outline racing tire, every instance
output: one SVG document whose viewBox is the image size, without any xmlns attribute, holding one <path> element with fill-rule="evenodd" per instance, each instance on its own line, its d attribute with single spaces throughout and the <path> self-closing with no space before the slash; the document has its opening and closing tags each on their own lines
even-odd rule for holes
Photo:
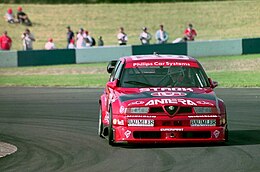
<svg viewBox="0 0 260 172">
<path fill-rule="evenodd" d="M 104 138 L 103 133 L 103 128 L 102 115 L 102 110 L 100 106 L 99 115 L 98 129 L 98 135 L 102 138 Z"/>
<path fill-rule="evenodd" d="M 114 140 L 114 135 L 113 126 L 112 121 L 113 123 L 112 114 L 112 110 L 110 107 L 109 118 L 109 122 L 108 135 L 108 139 L 109 145 L 114 146 L 115 145 Z"/>
<path fill-rule="evenodd" d="M 228 133 L 228 128 L 226 126 L 225 133 L 225 142 L 226 144 L 229 140 Z"/>
</svg>

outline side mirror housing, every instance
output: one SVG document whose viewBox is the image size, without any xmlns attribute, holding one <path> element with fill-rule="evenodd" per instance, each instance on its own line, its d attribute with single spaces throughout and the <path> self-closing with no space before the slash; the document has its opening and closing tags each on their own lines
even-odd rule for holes
<svg viewBox="0 0 260 172">
<path fill-rule="evenodd" d="M 216 81 L 214 81 L 210 78 L 208 78 L 208 79 L 210 83 L 210 87 L 213 88 L 217 87 L 218 86 L 218 82 Z"/>
<path fill-rule="evenodd" d="M 114 69 L 116 65 L 117 61 L 118 60 L 113 60 L 109 62 L 107 66 L 107 71 L 108 73 L 112 73 L 112 72 Z"/>
<path fill-rule="evenodd" d="M 105 85 L 109 88 L 114 89 L 117 87 L 118 80 L 113 80 L 115 81 L 109 82 Z"/>
</svg>

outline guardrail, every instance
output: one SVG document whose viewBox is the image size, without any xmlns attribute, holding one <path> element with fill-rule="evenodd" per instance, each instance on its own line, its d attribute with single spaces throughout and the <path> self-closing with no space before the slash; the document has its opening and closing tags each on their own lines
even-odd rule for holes
<svg viewBox="0 0 260 172">
<path fill-rule="evenodd" d="M 46 65 L 69 64 L 84 63 L 103 62 L 107 62 L 114 59 L 124 56 L 136 55 L 141 54 L 152 54 L 156 52 L 160 54 L 170 54 L 187 55 L 195 57 L 216 56 L 231 55 L 254 54 L 260 53 L 260 38 L 249 38 L 247 39 L 221 40 L 203 41 L 185 42 L 170 44 L 172 43 L 166 44 L 138 45 L 128 46 L 113 46 L 97 47 L 93 47 L 82 49 L 67 49 L 45 50 L 19 51 L 0 51 L 0 67 L 35 66 Z"/>
</svg>

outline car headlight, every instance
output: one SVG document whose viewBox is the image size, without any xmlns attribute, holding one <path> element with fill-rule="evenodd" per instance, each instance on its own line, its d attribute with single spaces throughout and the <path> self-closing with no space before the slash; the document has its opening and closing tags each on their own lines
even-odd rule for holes
<svg viewBox="0 0 260 172">
<path fill-rule="evenodd" d="M 149 112 L 149 107 L 129 107 L 131 108 L 127 108 L 126 113 L 131 114 L 145 114 Z"/>
<path fill-rule="evenodd" d="M 216 108 L 212 107 L 193 107 L 194 110 L 196 114 L 203 114 L 216 113 Z"/>
</svg>

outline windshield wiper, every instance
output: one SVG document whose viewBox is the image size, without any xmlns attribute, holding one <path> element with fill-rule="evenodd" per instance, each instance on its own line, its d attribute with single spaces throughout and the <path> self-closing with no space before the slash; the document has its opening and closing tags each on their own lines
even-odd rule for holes
<svg viewBox="0 0 260 172">
<path fill-rule="evenodd" d="M 124 81 L 124 83 L 132 84 L 135 85 L 139 85 L 152 87 L 153 85 L 141 82 L 137 81 Z"/>
</svg>

